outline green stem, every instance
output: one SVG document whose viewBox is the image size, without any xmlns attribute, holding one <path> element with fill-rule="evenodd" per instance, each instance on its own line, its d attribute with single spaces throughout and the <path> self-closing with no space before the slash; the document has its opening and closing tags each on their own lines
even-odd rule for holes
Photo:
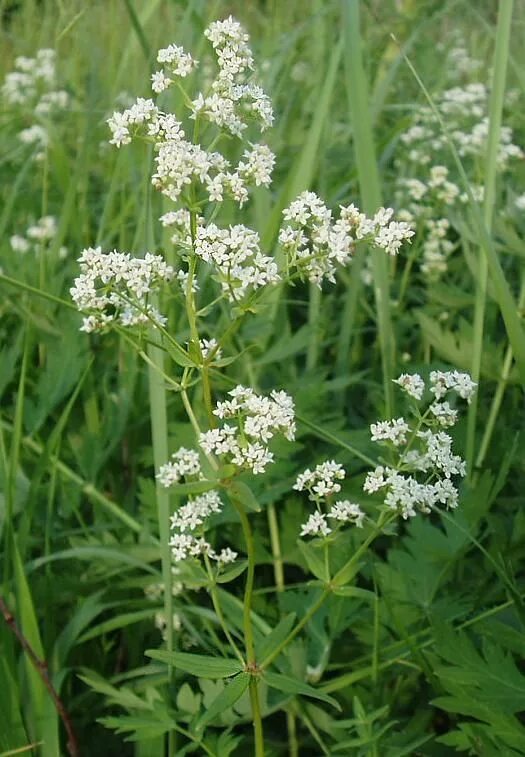
<svg viewBox="0 0 525 757">
<path fill-rule="evenodd" d="M 168 435 L 166 391 L 162 374 L 164 373 L 164 353 L 162 349 L 150 344 L 148 348 L 148 354 L 151 362 L 148 367 L 150 414 L 154 465 L 157 471 L 168 459 Z M 156 492 L 160 545 L 162 572 L 164 588 L 164 610 L 166 618 L 166 647 L 168 651 L 173 651 L 173 606 L 172 583 L 172 558 L 169 544 L 170 534 L 170 510 L 169 495 L 167 490 L 157 481 Z M 174 668 L 170 666 L 168 675 L 170 684 L 173 679 Z"/>
<path fill-rule="evenodd" d="M 486 150 L 483 217 L 486 230 L 490 235 L 494 212 L 498 154 L 499 150 L 502 114 L 504 102 L 506 74 L 509 54 L 509 48 L 512 23 L 513 0 L 504 0 L 499 6 L 493 66 L 489 120 L 489 131 Z M 474 382 L 479 383 L 483 346 L 485 313 L 486 309 L 489 266 L 487 256 L 480 251 L 478 269 L 476 280 L 477 284 L 474 317 L 473 342 L 473 355 L 471 367 L 471 375 Z M 473 398 L 469 408 L 467 434 L 466 457 L 470 472 L 474 463 L 478 397 L 477 393 Z"/>
<path fill-rule="evenodd" d="M 252 676 L 249 686 L 250 701 L 252 710 L 254 731 L 255 751 L 255 757 L 264 757 L 265 753 L 263 728 L 262 723 L 261 712 L 258 688 L 258 677 Z"/>
<path fill-rule="evenodd" d="M 278 592 L 282 592 L 285 586 L 284 577 L 283 561 L 282 557 L 278 522 L 274 504 L 272 502 L 267 509 L 267 514 L 268 520 L 273 561 L 274 574 L 275 584 Z"/>
<path fill-rule="evenodd" d="M 513 352 L 512 347 L 509 343 L 504 360 L 500 378 L 491 406 L 475 465 L 475 470 L 478 471 L 482 468 L 490 443 L 505 391 L 512 366 L 513 360 Z M 523 277 L 518 305 L 518 309 L 521 310 L 525 303 L 525 277 Z"/>
<path fill-rule="evenodd" d="M 217 592 L 215 580 L 213 576 L 208 556 L 205 553 L 204 558 L 206 568 L 210 582 L 210 586 L 209 591 L 216 614 L 222 629 L 233 651 L 243 665 L 245 664 L 244 658 L 233 638 L 229 631 L 227 624 L 224 617 Z"/>
<path fill-rule="evenodd" d="M 385 525 L 396 516 L 394 513 L 381 513 L 381 514 L 373 530 L 343 567 L 337 572 L 329 584 L 324 587 L 322 593 L 295 627 L 290 633 L 260 664 L 261 668 L 269 666 L 298 634 L 305 626 L 320 608 L 331 593 L 334 586 L 342 585 L 341 582 L 347 572 L 351 569 L 377 536 L 381 534 Z"/>
<path fill-rule="evenodd" d="M 362 42 L 360 19 L 360 0 L 342 0 L 342 18 L 344 26 L 346 87 L 352 120 L 353 139 L 360 191 L 365 212 L 369 215 L 373 215 L 381 205 L 381 186 L 374 142 L 374 132 L 369 102 L 368 82 L 363 63 Z M 383 250 L 372 249 L 373 283 L 377 314 L 378 334 L 381 355 L 386 416 L 392 418 L 394 402 L 393 387 L 392 383 L 395 357 L 394 333 L 391 316 L 388 267 L 388 259 Z"/>
<path fill-rule="evenodd" d="M 246 546 L 248 564 L 244 598 L 243 623 L 247 662 L 247 666 L 251 673 L 255 673 L 257 666 L 256 662 L 253 629 L 251 614 L 255 571 L 255 551 L 252 530 L 244 507 L 240 501 L 232 499 L 233 504 L 239 516 Z M 258 679 L 257 675 L 252 675 L 249 687 L 254 731 L 255 747 L 255 757 L 264 757 L 265 750 L 260 703 L 258 693 Z"/>
</svg>

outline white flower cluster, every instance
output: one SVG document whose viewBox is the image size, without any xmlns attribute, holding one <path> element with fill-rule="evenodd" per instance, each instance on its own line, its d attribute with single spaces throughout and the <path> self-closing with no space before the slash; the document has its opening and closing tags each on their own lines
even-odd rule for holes
<svg viewBox="0 0 525 757">
<path fill-rule="evenodd" d="M 332 460 L 329 460 L 317 465 L 313 471 L 307 468 L 304 472 L 299 475 L 293 488 L 298 491 L 308 491 L 310 499 L 315 500 L 324 498 L 340 492 L 342 487 L 339 481 L 344 480 L 346 474 L 342 465 Z"/>
<path fill-rule="evenodd" d="M 212 23 L 204 32 L 214 48 L 219 69 L 217 77 L 211 84 L 210 93 L 205 96 L 201 94 L 192 102 L 193 117 L 203 116 L 216 125 L 239 137 L 247 127 L 247 119 L 258 121 L 262 132 L 273 124 L 273 109 L 269 99 L 260 86 L 247 80 L 247 75 L 253 68 L 253 57 L 248 45 L 249 37 L 238 22 L 230 16 L 227 20 Z"/>
<path fill-rule="evenodd" d="M 156 477 L 161 485 L 165 487 L 169 487 L 180 482 L 181 478 L 198 479 L 202 479 L 202 473 L 198 452 L 182 447 L 171 456 L 171 460 L 161 466 Z"/>
<path fill-rule="evenodd" d="M 453 439 L 442 429 L 456 425 L 458 414 L 445 397 L 450 394 L 456 394 L 469 403 L 476 389 L 476 385 L 467 374 L 456 371 L 445 372 L 434 371 L 430 373 L 429 390 L 434 396 L 434 400 L 422 416 L 417 411 L 413 424 L 401 418 L 391 421 L 384 421 L 371 425 L 372 440 L 386 443 L 393 453 L 396 462 L 391 465 L 380 465 L 367 474 L 363 488 L 365 492 L 372 494 L 381 490 L 385 491 L 384 504 L 399 513 L 405 519 L 415 516 L 417 512 L 428 512 L 440 503 L 450 509 L 458 506 L 458 491 L 451 478 L 457 476 L 463 477 L 466 473 L 465 461 L 452 451 Z M 425 383 L 419 374 L 403 374 L 395 382 L 412 398 L 421 401 L 425 390 Z M 417 479 L 422 474 L 423 482 Z"/>
<path fill-rule="evenodd" d="M 231 226 L 227 229 L 222 229 L 210 222 L 207 226 L 200 226 L 197 230 L 194 249 L 199 258 L 212 265 L 217 270 L 223 291 L 228 299 L 235 301 L 242 299 L 249 290 L 254 290 L 267 284 L 277 282 L 279 277 L 274 259 L 261 253 L 259 245 L 259 237 L 256 232 L 242 225 Z"/>
<path fill-rule="evenodd" d="M 342 500 L 337 502 L 325 513 L 316 511 L 310 515 L 307 521 L 301 527 L 300 536 L 314 536 L 325 537 L 334 530 L 328 525 L 328 518 L 336 521 L 337 527 L 343 524 L 352 524 L 359 528 L 363 526 L 365 515 L 358 504 L 352 503 L 348 500 Z"/>
<path fill-rule="evenodd" d="M 176 77 L 185 78 L 195 69 L 197 62 L 193 59 L 191 55 L 185 52 L 182 47 L 173 44 L 158 51 L 157 62 L 163 64 L 163 69 L 157 71 L 152 74 L 152 90 L 158 94 L 167 89 L 173 83 L 172 76 Z"/>
<path fill-rule="evenodd" d="M 221 421 L 227 420 L 231 421 L 200 435 L 199 444 L 206 454 L 214 454 L 239 467 L 250 470 L 256 475 L 264 472 L 268 464 L 273 461 L 273 455 L 267 445 L 276 433 L 281 433 L 287 440 L 293 440 L 295 436 L 294 403 L 291 397 L 283 391 L 272 391 L 269 397 L 258 395 L 251 389 L 239 385 L 229 392 L 230 399 L 217 403 L 214 413 Z"/>
<path fill-rule="evenodd" d="M 174 270 L 159 256 L 148 253 L 142 258 L 134 258 L 129 253 L 113 252 L 105 253 L 98 247 L 84 249 L 79 259 L 81 274 L 75 279 L 74 286 L 70 290 L 72 298 L 79 310 L 89 314 L 84 318 L 81 330 L 88 332 L 105 330 L 112 322 L 124 327 L 155 322 L 165 324 L 165 318 L 148 302 L 149 296 L 157 292 L 162 282 L 172 280 Z"/>
<path fill-rule="evenodd" d="M 328 460 L 316 466 L 314 470 L 307 469 L 299 475 L 293 488 L 299 491 L 308 491 L 310 499 L 316 502 L 317 509 L 309 517 L 307 521 L 301 526 L 300 536 L 326 536 L 334 530 L 328 524 L 328 519 L 335 521 L 335 527 L 339 527 L 343 524 L 349 523 L 358 527 L 362 527 L 365 516 L 359 505 L 348 500 L 339 500 L 329 507 L 328 499 L 342 490 L 339 481 L 344 480 L 346 474 L 344 468 L 333 460 Z M 323 501 L 328 509 L 326 513 L 320 509 Z"/>
<path fill-rule="evenodd" d="M 49 244 L 55 237 L 57 233 L 57 225 L 55 216 L 44 216 L 28 227 L 24 236 L 17 234 L 10 236 L 10 244 L 13 251 L 21 254 L 25 254 L 31 250 L 37 254 L 44 250 L 49 249 Z M 58 254 L 60 259 L 66 258 L 68 251 L 65 247 L 60 247 Z"/>
<path fill-rule="evenodd" d="M 464 86 L 456 86 L 442 92 L 434 98 L 435 106 L 447 124 L 447 130 L 454 141 L 461 158 L 483 156 L 488 136 L 488 108 L 489 92 L 486 86 L 478 81 Z M 409 129 L 401 135 L 401 142 L 409 148 L 408 157 L 413 163 L 424 164 L 429 163 L 433 154 L 447 150 L 447 135 L 443 133 L 430 106 L 422 106 L 416 111 Z M 501 131 L 498 158 L 499 169 L 506 169 L 510 160 L 523 157 L 523 150 L 512 142 L 513 132 L 509 127 L 503 126 Z"/>
<path fill-rule="evenodd" d="M 110 142 L 118 147 L 130 143 L 134 136 L 143 136 L 154 143 L 156 169 L 152 179 L 153 185 L 174 202 L 178 201 L 190 185 L 202 185 L 210 202 L 222 202 L 227 194 L 242 206 L 248 199 L 248 187 L 269 186 L 275 157 L 266 145 L 256 144 L 245 150 L 243 157 L 235 167 L 220 153 L 206 148 L 187 139 L 181 123 L 173 114 L 163 112 L 149 99 L 138 98 L 132 106 L 122 112 L 114 112 L 108 122 L 112 135 Z M 245 81 L 246 72 L 252 68 L 253 60 L 247 44 L 248 36 L 237 21 L 230 17 L 224 21 L 213 22 L 204 32 L 211 41 L 218 60 L 219 72 L 206 97 L 201 93 L 191 103 L 191 119 L 203 118 L 241 139 L 249 118 L 258 121 L 261 131 L 271 125 L 273 117 L 270 101 L 258 85 Z M 159 51 L 157 59 L 165 68 L 152 74 L 153 90 L 158 93 L 170 86 L 173 77 L 185 77 L 194 69 L 196 62 L 181 47 L 172 45 Z"/>
<path fill-rule="evenodd" d="M 392 255 L 397 254 L 403 242 L 410 240 L 414 233 L 409 224 L 392 220 L 393 210 L 380 208 L 373 218 L 368 218 L 353 205 L 340 206 L 340 217 L 333 222 L 332 213 L 314 192 L 304 191 L 283 212 L 283 219 L 291 223 L 282 227 L 279 234 L 279 241 L 287 255 L 288 268 L 296 268 L 299 276 L 321 286 L 323 280 L 335 281 L 336 265 L 349 265 L 357 241 L 366 241 Z"/>
<path fill-rule="evenodd" d="M 169 543 L 171 547 L 173 560 L 177 563 L 192 557 L 197 558 L 205 554 L 210 559 L 222 565 L 234 562 L 238 554 L 228 547 L 217 553 L 203 535 L 206 527 L 206 521 L 212 514 L 221 512 L 222 504 L 219 493 L 215 489 L 202 494 L 190 499 L 171 516 L 171 528 L 172 534 Z"/>
<path fill-rule="evenodd" d="M 459 203 L 466 204 L 470 197 L 450 178 L 448 168 L 444 164 L 450 153 L 448 138 L 453 140 L 467 172 L 475 200 L 480 203 L 483 199 L 483 187 L 474 183 L 479 173 L 479 160 L 486 152 L 489 130 L 489 90 L 482 82 L 471 82 L 450 87 L 434 97 L 435 106 L 447 128 L 447 134 L 442 128 L 433 109 L 426 105 L 416 109 L 409 128 L 400 136 L 401 149 L 396 162 L 404 177 L 397 179 L 397 205 L 407 209 L 419 228 L 422 244 L 421 271 L 430 284 L 446 273 L 449 258 L 455 247 L 450 238 L 452 223 L 447 217 L 451 209 Z M 525 153 L 514 141 L 512 129 L 505 125 L 501 127 L 497 159 L 499 170 L 507 170 L 513 161 L 524 159 Z M 462 75 L 482 68 L 482 62 L 470 57 L 460 41 L 448 52 L 449 68 L 460 83 Z M 512 106 L 513 92 L 507 94 L 507 104 Z"/>
<path fill-rule="evenodd" d="M 20 56 L 15 59 L 15 69 L 7 74 L 1 89 L 1 94 L 5 103 L 18 108 L 25 113 L 30 114 L 31 118 L 43 119 L 47 120 L 58 111 L 65 109 L 69 102 L 69 96 L 66 91 L 57 89 L 57 81 L 55 59 L 55 51 L 51 49 L 39 49 L 34 58 Z M 49 134 L 46 125 L 41 123 L 34 123 L 19 132 L 18 136 L 20 140 L 26 144 L 33 144 L 42 149 L 46 147 L 49 142 Z M 35 157 L 40 158 L 43 153 L 37 153 Z"/>
</svg>

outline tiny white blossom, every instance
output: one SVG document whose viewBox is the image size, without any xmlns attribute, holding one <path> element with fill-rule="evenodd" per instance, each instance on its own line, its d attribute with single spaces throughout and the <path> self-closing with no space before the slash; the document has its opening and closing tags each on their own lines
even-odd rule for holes
<svg viewBox="0 0 525 757">
<path fill-rule="evenodd" d="M 394 382 L 400 386 L 407 394 L 417 400 L 421 400 L 425 389 L 425 383 L 419 374 L 405 374 L 401 374 Z"/>
<path fill-rule="evenodd" d="M 328 525 L 326 521 L 326 517 L 324 514 L 317 512 L 313 512 L 309 517 L 306 523 L 302 525 L 300 535 L 304 536 L 308 535 L 313 536 L 327 536 L 332 530 Z"/>
</svg>

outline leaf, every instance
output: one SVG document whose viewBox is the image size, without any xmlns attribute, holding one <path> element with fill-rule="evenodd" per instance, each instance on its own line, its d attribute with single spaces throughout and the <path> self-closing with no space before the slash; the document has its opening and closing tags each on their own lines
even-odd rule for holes
<svg viewBox="0 0 525 757">
<path fill-rule="evenodd" d="M 243 560 L 233 565 L 225 571 L 220 574 L 217 578 L 217 583 L 223 584 L 229 582 L 233 580 L 240 575 L 246 570 L 248 564 L 247 560 Z"/>
<path fill-rule="evenodd" d="M 233 481 L 227 488 L 228 494 L 233 501 L 243 505 L 248 511 L 260 512 L 261 508 L 257 500 L 248 485 L 241 481 Z"/>
<path fill-rule="evenodd" d="M 273 651 L 289 634 L 292 629 L 297 614 L 293 612 L 285 616 L 275 627 L 270 634 L 264 637 L 257 650 L 257 656 L 263 666 L 265 660 Z"/>
<path fill-rule="evenodd" d="M 329 576 L 324 561 L 317 552 L 317 550 L 310 544 L 306 543 L 299 539 L 297 543 L 301 553 L 304 558 L 311 573 L 325 583 L 329 581 Z"/>
<path fill-rule="evenodd" d="M 244 693 L 248 687 L 251 679 L 251 674 L 243 672 L 235 676 L 230 683 L 226 685 L 225 689 L 218 694 L 212 702 L 207 710 L 198 721 L 195 727 L 197 731 L 202 729 L 212 720 L 218 715 L 233 705 Z"/>
<path fill-rule="evenodd" d="M 197 481 L 179 484 L 175 484 L 169 487 L 170 493 L 176 495 L 188 495 L 205 493 L 218 487 L 219 483 L 218 481 L 199 480 Z"/>
<path fill-rule="evenodd" d="M 323 701 L 341 711 L 339 703 L 333 698 L 329 696 L 309 685 L 294 678 L 277 673 L 267 672 L 264 675 L 264 679 L 269 686 L 278 690 L 284 693 L 306 696 Z"/>
<path fill-rule="evenodd" d="M 373 592 L 359 587 L 351 586 L 339 586 L 333 589 L 333 593 L 338 596 L 359 598 L 368 601 L 375 601 L 377 595 Z"/>
<path fill-rule="evenodd" d="M 242 671 L 243 667 L 239 660 L 231 658 L 220 658 L 208 656 L 177 652 L 171 652 L 156 650 L 147 650 L 145 654 L 151 658 L 159 660 L 186 672 L 198 677 L 213 679 L 226 678 L 234 675 Z"/>
</svg>

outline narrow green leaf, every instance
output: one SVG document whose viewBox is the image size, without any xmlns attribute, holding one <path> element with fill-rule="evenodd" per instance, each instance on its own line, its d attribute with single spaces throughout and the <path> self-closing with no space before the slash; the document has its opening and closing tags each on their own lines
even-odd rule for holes
<svg viewBox="0 0 525 757">
<path fill-rule="evenodd" d="M 340 711 L 341 707 L 336 700 L 313 687 L 294 678 L 280 674 L 268 672 L 264 674 L 264 679 L 269 686 L 278 690 L 284 693 L 307 696 L 325 702 Z"/>
<path fill-rule="evenodd" d="M 233 705 L 242 696 L 249 686 L 251 675 L 243 672 L 235 676 L 226 686 L 224 690 L 220 692 L 212 702 L 207 710 L 198 721 L 195 727 L 197 731 L 201 730 L 211 721 L 221 713 Z"/>
<path fill-rule="evenodd" d="M 242 671 L 242 666 L 239 660 L 227 658 L 218 658 L 209 656 L 175 652 L 171 652 L 156 650 L 147 650 L 146 655 L 154 659 L 159 660 L 186 672 L 202 678 L 217 679 L 231 677 Z"/>
<path fill-rule="evenodd" d="M 323 559 L 318 553 L 316 549 L 311 545 L 300 540 L 297 543 L 301 553 L 305 560 L 309 569 L 314 576 L 324 582 L 328 582 L 330 577 Z"/>
<path fill-rule="evenodd" d="M 231 499 L 238 502 L 244 506 L 247 510 L 255 512 L 260 512 L 261 508 L 253 493 L 248 485 L 241 481 L 233 481 L 227 488 L 227 492 Z"/>
<path fill-rule="evenodd" d="M 257 650 L 257 659 L 261 661 L 264 665 L 264 661 L 269 654 L 288 636 L 292 629 L 296 618 L 296 613 L 290 613 L 283 618 L 275 627 L 270 634 L 264 637 Z"/>
<path fill-rule="evenodd" d="M 169 492 L 175 495 L 182 495 L 199 494 L 210 491 L 218 486 L 219 482 L 216 481 L 201 480 L 197 481 L 171 485 Z"/>
<path fill-rule="evenodd" d="M 233 580 L 240 575 L 246 570 L 247 566 L 247 559 L 234 564 L 232 567 L 231 567 L 222 573 L 217 577 L 217 583 L 224 584 L 229 582 Z"/>
</svg>

